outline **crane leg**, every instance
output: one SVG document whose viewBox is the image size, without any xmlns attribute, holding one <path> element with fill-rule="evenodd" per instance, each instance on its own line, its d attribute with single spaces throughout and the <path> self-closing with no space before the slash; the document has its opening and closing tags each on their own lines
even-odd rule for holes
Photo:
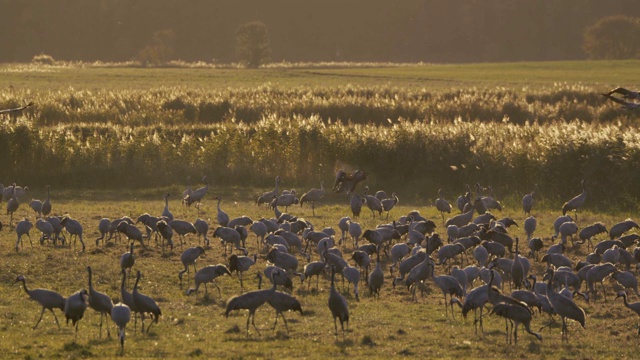
<svg viewBox="0 0 640 360">
<path fill-rule="evenodd" d="M 52 310 L 54 309 L 50 309 L 50 310 L 54 316 L 56 323 L 58 326 L 59 330 L 61 330 L 61 328 L 57 317 L 54 311 Z"/>
<path fill-rule="evenodd" d="M 43 307 L 41 312 L 39 320 L 37 322 L 33 328 L 33 330 L 35 330 L 41 321 L 43 317 L 43 315 L 46 309 Z"/>
<path fill-rule="evenodd" d="M 251 318 L 251 322 L 253 326 L 258 334 L 259 335 L 261 336 L 261 334 L 259 330 L 255 324 L 255 313 L 252 313 L 254 314 L 250 316 Z"/>
</svg>

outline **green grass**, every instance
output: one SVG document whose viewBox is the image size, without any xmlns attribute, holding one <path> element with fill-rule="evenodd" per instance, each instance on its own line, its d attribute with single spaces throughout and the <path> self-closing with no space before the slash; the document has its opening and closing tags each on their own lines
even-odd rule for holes
<svg viewBox="0 0 640 360">
<path fill-rule="evenodd" d="M 152 242 L 146 249 L 136 245 L 136 269 L 143 272 L 140 291 L 157 299 L 163 315 L 148 335 L 134 334 L 132 323 L 127 329 L 125 356 L 139 358 L 289 358 L 366 357 L 495 358 L 633 358 L 637 351 L 636 328 L 637 318 L 618 301 L 613 302 L 613 286 L 606 281 L 610 301 L 586 304 L 577 300 L 587 313 L 587 328 L 582 330 L 577 323 L 570 322 L 569 344 L 561 344 L 559 322 L 542 332 L 542 343 L 521 332 L 518 346 L 505 346 L 504 320 L 492 317 L 485 320 L 485 337 L 474 334 L 472 317 L 463 320 L 457 307 L 455 319 L 445 316 L 442 296 L 431 281 L 427 282 L 428 293 L 414 302 L 403 285 L 392 291 L 387 258 L 382 258 L 385 280 L 380 301 L 369 297 L 364 283 L 360 283 L 361 301 L 356 303 L 352 292 L 343 292 L 349 301 L 351 320 L 345 339 L 333 336 L 333 324 L 327 305 L 329 284 L 327 275 L 320 280 L 320 287 L 316 291 L 314 279 L 310 292 L 294 278 L 294 295 L 301 301 L 305 314 L 286 314 L 291 332 L 287 335 L 281 318 L 275 332 L 271 331 L 275 312 L 267 305 L 257 310 L 256 323 L 263 333 L 260 337 L 252 327 L 248 338 L 244 334 L 247 311 L 234 312 L 227 318 L 223 317 L 225 300 L 241 291 L 236 276 L 220 278 L 221 299 L 212 285 L 208 298 L 184 295 L 191 274 L 185 278 L 185 285 L 180 289 L 177 274 L 181 268 L 179 247 L 165 253 Z M 52 193 L 53 211 L 58 214 L 68 213 L 84 225 L 87 251 L 82 253 L 76 248 L 53 248 L 49 242 L 39 246 L 37 229 L 32 229 L 33 249 L 24 238 L 24 250 L 14 252 L 15 234 L 7 225 L 8 217 L 3 215 L 1 219 L 5 225 L 0 235 L 3 246 L 0 280 L 0 352 L 11 358 L 56 358 L 117 357 L 119 348 L 113 325 L 111 339 L 98 339 L 99 316 L 89 309 L 80 323 L 79 339 L 74 343 L 72 326 L 63 326 L 62 331 L 58 330 L 50 313 L 45 313 L 43 321 L 35 331 L 31 329 L 38 317 L 40 309 L 13 281 L 18 274 L 26 275 L 28 287 L 53 289 L 67 295 L 87 286 L 86 265 L 92 265 L 94 274 L 94 287 L 115 299 L 119 298 L 119 256 L 127 250 L 126 241 L 95 247 L 98 220 L 102 217 L 136 216 L 144 212 L 159 214 L 163 207 L 162 194 L 166 191 L 179 192 L 176 186 L 169 188 L 131 192 L 86 191 L 77 195 L 70 191 Z M 231 217 L 247 215 L 255 219 L 274 215 L 269 209 L 256 207 L 252 200 L 261 189 L 212 189 L 203 204 L 204 217 L 213 225 L 216 211 L 212 193 L 220 193 L 224 199 L 221 206 Z M 306 218 L 317 227 L 332 226 L 337 229 L 338 220 L 349 213 L 346 197 L 330 194 L 317 210 L 317 217 L 312 217 L 310 207 L 290 207 L 289 212 Z M 537 204 L 534 213 L 538 220 L 537 235 L 545 238 L 546 248 L 560 204 L 543 202 Z M 416 208 L 439 225 L 437 232 L 444 233 L 438 212 L 427 202 L 416 203 L 401 198 L 401 205 L 390 213 L 393 219 Z M 598 214 L 587 208 L 579 216 L 579 227 L 603 220 L 608 227 L 633 213 Z M 208 264 L 227 263 L 218 239 L 211 239 L 211 246 L 198 263 L 198 268 Z M 197 216 L 195 208 L 183 208 L 175 198 L 169 205 L 175 216 L 193 221 Z M 258 284 L 254 274 L 265 267 L 264 252 L 257 265 L 245 274 L 245 288 L 254 290 Z M 496 216 L 511 216 L 521 225 L 524 217 L 516 201 L 507 201 L 504 211 Z M 381 222 L 365 210 L 360 220 L 364 228 L 370 228 Z M 549 320 L 547 316 L 535 315 L 532 328 L 536 331 Z M 584 258 L 587 250 L 583 247 L 568 251 L 572 259 Z M 16 215 L 34 217 L 30 209 L 23 203 Z M 256 251 L 255 237 L 250 237 L 247 243 L 251 253 Z M 541 276 L 546 266 L 534 264 L 535 273 Z M 511 235 L 524 238 L 523 229 L 514 228 Z M 196 246 L 196 238 L 187 237 L 187 246 Z M 43 190 L 33 189 L 33 197 L 43 197 Z M 341 249 L 347 258 L 351 252 L 351 245 Z M 299 255 L 300 269 L 307 261 Z M 436 266 L 436 274 L 443 274 L 442 266 Z M 64 319 L 62 313 L 56 310 L 59 319 Z"/>
<path fill-rule="evenodd" d="M 48 91 L 65 90 L 71 87 L 78 90 L 142 90 L 158 87 L 185 87 L 191 89 L 215 90 L 231 88 L 251 88 L 269 83 L 290 87 L 304 86 L 315 87 L 334 87 L 349 83 L 358 86 L 393 86 L 413 89 L 444 90 L 474 87 L 492 87 L 499 86 L 519 90 L 552 86 L 557 83 L 568 83 L 602 87 L 604 91 L 613 86 L 636 86 L 640 81 L 640 75 L 637 71 L 639 61 L 575 61 L 462 64 L 371 64 L 367 66 L 283 67 L 262 69 L 196 68 L 138 68 L 94 66 L 86 64 L 82 66 L 55 66 L 49 67 L 20 64 L 0 64 L 0 79 L 3 86 L 18 89 L 28 88 L 32 91 Z"/>
</svg>

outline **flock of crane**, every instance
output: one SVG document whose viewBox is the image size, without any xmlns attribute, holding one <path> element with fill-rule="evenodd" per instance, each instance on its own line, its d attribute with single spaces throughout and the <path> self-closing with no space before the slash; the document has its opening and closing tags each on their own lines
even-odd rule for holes
<svg viewBox="0 0 640 360">
<path fill-rule="evenodd" d="M 640 261 L 639 235 L 626 233 L 639 225 L 629 219 L 607 228 L 600 222 L 579 229 L 575 222 L 588 194 L 583 180 L 581 193 L 565 203 L 554 225 L 553 243 L 540 260 L 548 265 L 539 282 L 531 266 L 544 246 L 544 240 L 533 236 L 538 222 L 531 214 L 536 192 L 525 195 L 521 202 L 526 218 L 523 223 L 528 249 L 527 257 L 522 255 L 522 242 L 509 234 L 509 227 L 518 225 L 512 218 L 497 219 L 490 211 L 501 210 L 501 203 L 493 198 L 492 190 L 476 184 L 475 193 L 469 185 L 455 203 L 460 213 L 445 220 L 445 213 L 450 214 L 453 208 L 440 191 L 434 205 L 441 214 L 446 236 L 436 233 L 436 222 L 422 217 L 417 210 L 371 229 L 363 229 L 357 221 L 363 208 L 370 209 L 373 219 L 387 217 L 399 201 L 395 193 L 389 196 L 381 190 L 372 196 L 366 186 L 361 194 L 355 191 L 357 184 L 367 178 L 366 172 L 358 170 L 350 174 L 340 170 L 336 176 L 333 191 L 347 194 L 352 217 L 344 217 L 336 224 L 341 232 L 339 236 L 332 227 L 317 230 L 311 222 L 286 212 L 291 205 L 310 203 L 315 217 L 315 205 L 326 195 L 323 184 L 297 197 L 295 191 L 280 190 L 281 179 L 276 176 L 274 189 L 259 196 L 256 205 L 267 204 L 274 212 L 274 218 L 253 220 L 245 216 L 232 219 L 221 209 L 221 199 L 217 197 L 217 227 L 210 233 L 221 240 L 226 257 L 228 246 L 232 248 L 227 264 L 208 265 L 197 270 L 196 262 L 209 246 L 209 223 L 200 219 L 193 223 L 174 218 L 169 208 L 169 194 L 164 195 L 165 207 L 160 217 L 144 213 L 135 221 L 127 217 L 114 220 L 102 219 L 97 226 L 101 235 L 95 245 L 125 235 L 130 241 L 128 251 L 121 256 L 121 302 L 114 304 L 109 296 L 93 288 L 91 267 L 87 267 L 88 286 L 65 298 L 52 290 L 27 288 L 26 278 L 21 275 L 16 278 L 30 298 L 43 306 L 34 330 L 41 321 L 45 311 L 50 310 L 60 328 L 54 309 L 60 309 L 75 328 L 77 339 L 78 323 L 88 307 L 101 314 L 100 334 L 104 317 L 108 317 L 118 326 L 122 352 L 124 348 L 125 327 L 132 317 L 141 319 L 143 334 L 163 314 L 154 299 L 137 291 L 142 272 L 137 271 L 135 284 L 131 293 L 126 290 L 126 279 L 135 263 L 134 243 L 146 246 L 152 237 L 173 248 L 176 233 L 182 246 L 188 233 L 203 238 L 203 246 L 190 247 L 183 251 L 180 259 L 184 267 L 178 274 L 180 284 L 193 265 L 193 287 L 186 289 L 186 295 L 197 294 L 203 284 L 208 295 L 207 284 L 213 284 L 223 296 L 215 279 L 236 272 L 243 293 L 229 298 L 226 303 L 226 317 L 233 310 L 247 309 L 246 336 L 251 324 L 260 335 L 255 323 L 255 311 L 267 302 L 276 312 L 274 330 L 281 315 L 289 333 L 285 312 L 298 311 L 303 314 L 301 302 L 291 294 L 295 276 L 309 288 L 316 276 L 316 289 L 323 273 L 330 273 L 330 289 L 327 303 L 333 318 L 336 337 L 340 321 L 343 339 L 349 323 L 349 302 L 335 286 L 336 273 L 353 286 L 355 299 L 360 301 L 359 284 L 363 279 L 371 297 L 379 297 L 385 281 L 381 258 L 390 263 L 393 291 L 400 291 L 395 287 L 403 282 L 414 299 L 431 282 L 443 293 L 445 314 L 457 304 L 465 317 L 469 311 L 474 310 L 476 332 L 482 328 L 484 311 L 491 304 L 490 314 L 505 318 L 507 342 L 518 342 L 518 325 L 541 341 L 542 335 L 530 329 L 535 310 L 562 318 L 562 341 L 568 338 L 567 318 L 586 326 L 586 314 L 574 297 L 578 295 L 588 302 L 598 299 L 597 283 L 602 285 L 602 297 L 606 300 L 605 278 L 610 277 L 639 297 L 636 277 L 630 270 L 631 264 Z M 45 201 L 32 200 L 30 206 L 37 215 L 36 228 L 41 232 L 40 243 L 47 241 L 67 243 L 75 236 L 85 250 L 82 225 L 72 218 L 51 216 L 50 190 L 48 185 Z M 255 235 L 267 265 L 259 275 L 259 289 L 244 292 L 243 274 L 260 262 L 258 255 L 249 256 L 246 241 L 251 231 Z M 14 185 L 7 187 L 0 185 L 10 219 L 9 226 L 13 228 L 13 217 L 27 189 Z M 204 176 L 205 186 L 194 190 L 189 185 L 181 197 L 184 205 L 198 207 L 210 188 Z M 564 253 L 570 249 L 568 240 L 574 245 L 586 243 L 593 251 L 582 261 L 575 263 Z M 30 238 L 31 222 L 25 218 L 14 225 L 17 237 L 15 250 L 20 252 L 23 235 Z M 628 304 L 626 290 L 617 294 L 629 309 L 640 315 L 640 302 Z M 607 232 L 610 238 L 592 245 L 592 238 Z M 261 290 L 263 276 L 272 283 L 270 287 Z M 300 273 L 298 255 L 308 262 Z M 478 278 L 485 284 L 470 288 Z M 145 331 L 144 320 L 150 316 L 151 322 Z M 63 228 L 69 233 L 69 240 L 64 237 Z M 507 283 L 511 293 L 503 292 Z M 627 248 L 637 245 L 632 254 Z M 469 261 L 470 253 L 477 263 Z M 573 210 L 575 219 L 568 215 Z"/>
</svg>

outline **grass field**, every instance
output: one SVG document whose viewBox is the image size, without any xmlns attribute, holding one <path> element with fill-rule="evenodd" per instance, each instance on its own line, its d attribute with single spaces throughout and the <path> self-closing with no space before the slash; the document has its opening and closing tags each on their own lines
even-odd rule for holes
<svg viewBox="0 0 640 360">
<path fill-rule="evenodd" d="M 231 88 L 248 88 L 268 84 L 290 87 L 333 87 L 348 84 L 360 86 L 393 86 L 402 88 L 435 90 L 468 89 L 472 87 L 502 87 L 520 90 L 550 87 L 558 83 L 580 84 L 586 86 L 602 86 L 604 91 L 613 86 L 626 86 L 633 87 L 640 82 L 640 75 L 637 71 L 639 61 L 591 61 L 499 63 L 457 65 L 453 64 L 365 64 L 361 66 L 346 65 L 308 66 L 284 66 L 261 69 L 197 68 L 138 68 L 99 66 L 70 66 L 64 65 L 47 67 L 21 64 L 0 64 L 0 78 L 4 88 L 25 89 L 32 91 L 58 91 L 73 88 L 79 90 L 145 90 L 157 87 L 185 87 L 189 89 L 217 90 Z"/>
<path fill-rule="evenodd" d="M 446 188 L 449 200 L 459 195 L 461 184 L 479 181 L 496 187 L 505 208 L 497 217 L 512 216 L 521 227 L 524 218 L 518 200 L 538 182 L 542 194 L 533 213 L 539 224 L 535 235 L 545 238 L 544 252 L 551 243 L 552 225 L 564 200 L 581 178 L 590 177 L 594 196 L 578 219 L 579 228 L 600 220 L 608 227 L 627 218 L 638 218 L 633 182 L 637 176 L 637 125 L 628 128 L 624 119 L 600 125 L 581 122 L 581 114 L 599 119 L 636 118 L 602 101 L 598 93 L 619 85 L 634 88 L 640 82 L 639 61 L 447 65 L 397 65 L 391 64 L 276 66 L 258 70 L 201 67 L 169 68 L 132 68 L 107 65 L 58 65 L 50 67 L 19 64 L 0 64 L 0 102 L 17 105 L 35 98 L 37 111 L 25 124 L 2 123 L 0 154 L 9 161 L 0 182 L 16 181 L 31 188 L 15 217 L 36 219 L 27 204 L 31 197 L 44 199 L 44 184 L 52 184 L 53 213 L 77 218 L 84 227 L 87 249 L 38 244 L 39 232 L 32 228 L 33 249 L 25 237 L 22 251 L 14 251 L 16 235 L 2 211 L 0 294 L 0 355 L 9 358 L 108 358 L 120 355 L 115 326 L 111 325 L 112 339 L 98 338 L 99 315 L 89 309 L 80 323 L 77 342 L 72 327 L 64 325 L 64 314 L 55 310 L 63 326 L 60 332 L 48 311 L 38 329 L 32 330 L 41 310 L 14 281 L 19 274 L 26 276 L 28 288 L 51 288 L 67 296 L 87 285 L 86 265 L 93 266 L 94 286 L 117 301 L 120 296 L 119 257 L 129 249 L 125 240 L 95 247 L 99 219 L 162 213 L 164 193 L 179 194 L 186 174 L 210 174 L 216 180 L 203 204 L 203 217 L 214 228 L 216 211 L 213 193 L 223 196 L 222 208 L 231 216 L 273 217 L 273 212 L 252 202 L 273 179 L 272 173 L 286 177 L 286 188 L 314 184 L 320 176 L 328 186 L 336 166 L 346 157 L 372 173 L 367 183 L 388 185 L 400 194 L 400 204 L 390 215 L 396 219 L 414 209 L 438 223 L 437 233 L 446 233 L 432 203 L 438 187 Z M 339 285 L 350 305 L 351 319 L 345 338 L 334 336 L 328 305 L 329 275 L 323 276 L 317 289 L 294 279 L 294 294 L 301 302 L 305 315 L 286 313 L 291 332 L 287 335 L 281 318 L 275 331 L 271 330 L 275 313 L 267 304 L 257 311 L 256 320 L 261 336 L 253 328 L 245 338 L 246 310 L 223 317 L 226 299 L 241 292 L 237 276 L 219 278 L 222 296 L 210 285 L 208 297 L 185 295 L 188 281 L 179 287 L 181 246 L 165 252 L 152 242 L 144 248 L 136 243 L 134 269 L 143 272 L 140 291 L 156 299 L 164 314 L 148 334 L 135 333 L 132 323 L 127 328 L 125 358 L 325 358 L 329 357 L 380 358 L 636 358 L 638 317 L 613 298 L 617 286 L 605 280 L 609 301 L 577 302 L 587 313 L 586 330 L 570 321 L 569 343 L 560 343 L 560 319 L 542 332 L 542 343 L 520 330 L 518 346 L 505 344 L 504 321 L 493 316 L 485 320 L 485 336 L 475 334 L 472 315 L 465 321 L 455 307 L 455 319 L 445 316 L 442 295 L 429 279 L 426 296 L 413 301 L 404 285 L 392 291 L 389 259 L 381 257 L 386 280 L 379 300 L 370 297 L 363 281 L 360 285 L 361 301 Z M 209 124 L 187 123 L 186 111 L 162 108 L 180 98 L 199 113 L 198 103 L 220 105 L 217 97 L 232 95 L 238 122 L 245 115 L 261 119 L 258 105 L 272 114 L 288 111 L 335 114 L 363 113 L 384 118 L 398 107 L 409 113 L 433 114 L 417 120 L 436 120 L 432 123 L 414 123 L 393 118 L 385 126 L 326 124 L 319 117 L 268 116 L 255 127 L 233 123 Z M 310 207 L 290 207 L 289 212 L 305 218 L 319 228 L 336 227 L 340 218 L 350 214 L 347 197 L 330 193 L 312 216 Z M 257 288 L 256 273 L 265 267 L 264 253 L 251 234 L 247 243 L 251 254 L 259 252 L 259 263 L 244 275 L 247 290 Z M 506 112 L 550 118 L 550 124 L 500 126 Z M 211 238 L 211 244 L 197 266 L 228 262 L 219 240 Z M 198 216 L 195 208 L 183 208 L 174 196 L 168 205 L 176 217 L 192 221 Z M 306 145 L 303 156 L 319 138 L 326 151 L 317 157 L 287 157 Z M 383 221 L 364 210 L 359 223 L 370 229 Z M 588 255 L 585 246 L 567 251 L 574 263 Z M 291 137 L 284 158 L 275 138 L 283 134 Z M 536 314 L 531 325 L 534 332 L 547 322 L 549 316 Z M 399 167 L 391 171 L 376 166 L 389 158 Z M 228 158 L 236 161 L 234 167 L 211 166 Z M 541 279 L 546 265 L 535 263 L 532 270 Z M 159 173 L 156 163 L 165 160 L 169 174 Z M 511 228 L 511 235 L 525 238 L 522 228 Z M 425 168 L 405 173 L 416 160 Z M 186 247 L 198 244 L 196 236 L 188 236 Z M 295 177 L 292 161 L 306 174 Z M 341 249 L 347 259 L 353 250 L 348 244 Z M 266 160 L 258 173 L 252 164 Z M 390 145 L 383 141 L 390 136 L 397 140 Z M 301 269 L 308 261 L 298 255 Z M 443 266 L 436 266 L 436 274 L 444 274 Z M 154 187 L 141 186 L 155 180 Z M 537 151 L 526 150 L 537 143 Z"/>
<path fill-rule="evenodd" d="M 237 276 L 219 278 L 217 282 L 222 289 L 222 298 L 212 285 L 208 297 L 184 294 L 188 281 L 180 288 L 178 280 L 180 245 L 165 253 L 152 242 L 148 247 L 135 247 L 136 262 L 134 269 L 143 272 L 140 291 L 155 298 L 163 313 L 157 326 L 153 325 L 149 334 L 134 333 L 133 324 L 128 325 L 125 349 L 125 357 L 164 358 L 324 358 L 336 356 L 367 357 L 491 358 L 633 358 L 637 351 L 637 317 L 618 300 L 614 302 L 614 286 L 606 281 L 609 301 L 586 304 L 582 299 L 576 301 L 587 313 L 586 330 L 573 321 L 569 326 L 569 343 L 563 344 L 560 339 L 560 318 L 549 328 L 542 331 L 542 343 L 521 331 L 518 345 L 505 345 L 504 320 L 493 316 L 485 320 L 485 336 L 474 334 L 473 315 L 464 320 L 456 306 L 455 319 L 445 316 L 442 295 L 431 280 L 427 281 L 427 295 L 414 302 L 406 288 L 400 284 L 393 292 L 388 258 L 381 258 L 386 279 L 380 300 L 370 297 L 363 281 L 360 285 L 361 300 L 356 303 L 352 290 L 343 292 L 349 302 L 351 319 L 345 338 L 333 335 L 333 324 L 327 305 L 329 284 L 327 274 L 322 278 L 318 290 L 312 280 L 310 291 L 295 278 L 293 294 L 301 301 L 305 316 L 287 312 L 290 331 L 287 335 L 281 318 L 275 331 L 271 330 L 275 312 L 266 305 L 257 310 L 256 325 L 262 330 L 259 336 L 252 327 L 249 336 L 244 335 L 247 311 L 234 312 L 227 318 L 223 317 L 225 300 L 241 291 Z M 20 274 L 24 275 L 30 288 L 42 287 L 57 290 L 66 296 L 87 286 L 86 265 L 92 265 L 94 274 L 94 287 L 117 300 L 120 296 L 119 256 L 128 250 L 126 241 L 96 247 L 97 223 L 101 217 L 137 216 L 145 212 L 159 214 L 163 209 L 162 193 L 166 190 L 178 193 L 178 188 L 153 191 L 113 193 L 99 191 L 80 194 L 65 191 L 52 193 L 53 211 L 58 214 L 68 213 L 84 225 L 87 250 L 83 254 L 78 247 L 53 248 L 48 241 L 42 247 L 38 242 L 39 232 L 32 228 L 33 249 L 25 237 L 24 250 L 14 251 L 15 233 L 6 224 L 9 218 L 2 216 L 5 226 L 1 232 L 3 267 L 0 277 L 1 351 L 8 358 L 60 358 L 117 357 L 119 349 L 115 328 L 111 324 L 112 339 L 98 338 L 99 315 L 89 308 L 80 322 L 78 340 L 74 342 L 73 327 L 63 325 L 62 331 L 58 330 L 49 311 L 37 330 L 32 330 L 40 310 L 13 281 Z M 203 216 L 213 227 L 216 211 L 212 193 L 220 193 L 224 199 L 221 206 L 232 218 L 244 214 L 256 219 L 273 216 L 271 210 L 256 207 L 251 198 L 259 190 L 212 189 L 203 204 Z M 317 217 L 312 217 L 310 207 L 290 207 L 289 212 L 306 218 L 319 228 L 331 226 L 335 229 L 340 218 L 349 214 L 346 196 L 329 194 L 317 210 Z M 559 212 L 559 204 L 543 203 L 533 211 L 538 221 L 537 235 L 545 238 L 545 249 L 551 244 L 552 224 Z M 396 218 L 415 209 L 438 224 L 437 232 L 444 233 L 439 215 L 429 203 L 406 203 L 391 211 L 391 217 Z M 608 227 L 632 214 L 593 214 L 588 208 L 579 215 L 579 227 L 602 220 Z M 211 246 L 198 262 L 198 267 L 227 262 L 218 239 L 211 239 Z M 256 273 L 265 267 L 263 250 L 257 264 L 245 274 L 245 286 L 249 291 L 257 287 Z M 195 208 L 182 208 L 177 199 L 168 204 L 176 217 L 195 221 L 197 214 Z M 521 225 L 524 217 L 518 204 L 507 204 L 498 217 L 510 215 Z M 360 221 L 364 229 L 382 222 L 365 209 Z M 532 324 L 535 332 L 548 321 L 548 316 L 535 314 Z M 567 251 L 573 260 L 583 259 L 587 252 L 584 247 Z M 17 213 L 35 219 L 31 210 L 23 203 Z M 247 242 L 251 254 L 258 251 L 252 234 Z M 542 277 L 545 266 L 536 262 L 532 271 Z M 341 248 L 346 259 L 354 249 L 348 245 Z M 512 228 L 512 236 L 524 237 L 522 229 Z M 196 246 L 195 236 L 188 236 L 186 246 Z M 436 274 L 444 273 L 443 266 L 436 266 Z M 300 269 L 307 261 L 299 255 Z M 63 313 L 56 310 L 59 319 L 64 319 Z M 33 195 L 45 195 L 36 189 Z M 185 279 L 193 279 L 191 272 Z"/>
</svg>

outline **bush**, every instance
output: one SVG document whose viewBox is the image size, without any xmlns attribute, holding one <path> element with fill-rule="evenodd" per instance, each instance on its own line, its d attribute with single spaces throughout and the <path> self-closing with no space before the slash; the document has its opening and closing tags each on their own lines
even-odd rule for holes
<svg viewBox="0 0 640 360">
<path fill-rule="evenodd" d="M 56 64 L 54 58 L 50 55 L 44 54 L 40 54 L 34 56 L 31 61 L 32 63 L 44 65 L 52 65 Z"/>
</svg>

